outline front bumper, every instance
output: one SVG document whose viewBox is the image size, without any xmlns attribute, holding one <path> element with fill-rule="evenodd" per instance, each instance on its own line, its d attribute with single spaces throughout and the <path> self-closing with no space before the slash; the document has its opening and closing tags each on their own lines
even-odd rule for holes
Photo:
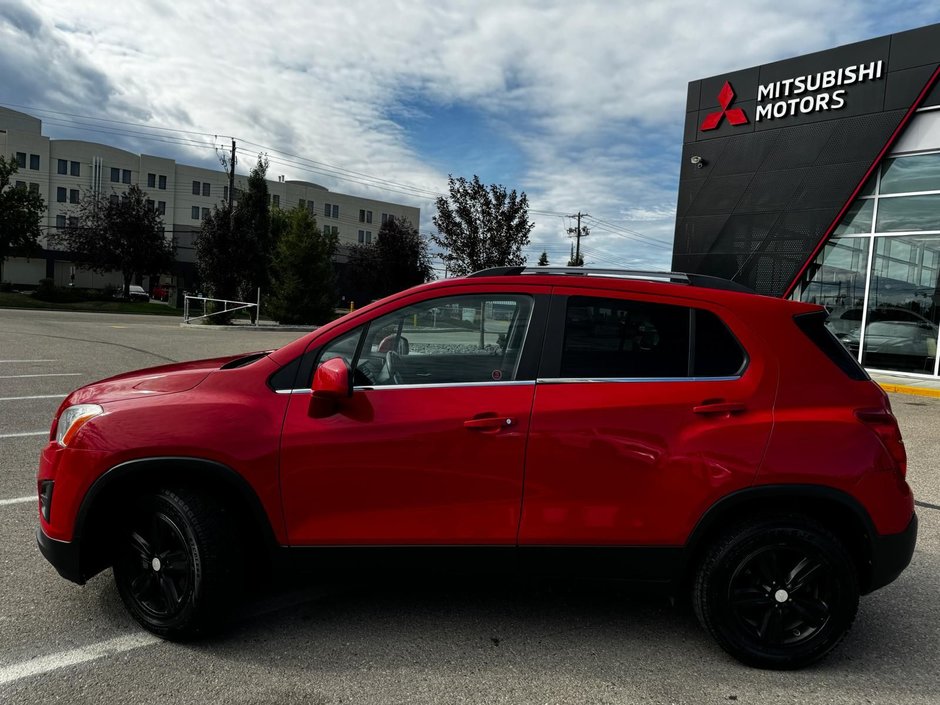
<svg viewBox="0 0 940 705">
<path fill-rule="evenodd" d="M 80 547 L 76 541 L 67 542 L 54 539 L 47 536 L 40 526 L 36 531 L 37 542 L 40 552 L 56 569 L 62 577 L 81 585 L 85 584 L 85 579 L 82 573 L 80 565 Z"/>
<path fill-rule="evenodd" d="M 914 512 L 906 529 L 898 534 L 882 535 L 875 535 L 872 540 L 871 563 L 871 578 L 866 593 L 871 592 L 894 581 L 909 564 L 913 555 L 916 542 L 918 526 L 918 518 Z"/>
</svg>

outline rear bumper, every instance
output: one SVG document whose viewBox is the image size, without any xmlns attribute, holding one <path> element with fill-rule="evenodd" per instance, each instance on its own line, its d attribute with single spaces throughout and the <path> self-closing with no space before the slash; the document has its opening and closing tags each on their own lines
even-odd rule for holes
<svg viewBox="0 0 940 705">
<path fill-rule="evenodd" d="M 37 528 L 36 532 L 38 547 L 43 556 L 52 564 L 62 577 L 81 585 L 85 583 L 80 567 L 80 552 L 78 544 L 74 541 L 70 542 L 62 541 L 51 538 L 45 534 L 41 528 Z"/>
<path fill-rule="evenodd" d="M 898 534 L 882 535 L 875 535 L 872 540 L 871 565 L 871 579 L 866 592 L 870 592 L 880 588 L 894 581 L 910 563 L 916 543 L 918 524 L 916 512 L 912 517 L 906 529 Z"/>
</svg>

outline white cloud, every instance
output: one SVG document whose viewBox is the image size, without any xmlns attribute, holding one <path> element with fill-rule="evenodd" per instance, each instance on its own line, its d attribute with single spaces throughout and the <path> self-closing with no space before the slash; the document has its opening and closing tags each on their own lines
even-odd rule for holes
<svg viewBox="0 0 940 705">
<path fill-rule="evenodd" d="M 77 113 L 138 120 L 242 138 L 323 162 L 433 192 L 444 191 L 447 172 L 470 176 L 458 153 L 444 169 L 433 168 L 424 153 L 428 147 L 408 133 L 410 110 L 399 105 L 417 96 L 424 105 L 467 105 L 501 126 L 520 151 L 519 182 L 505 185 L 527 191 L 533 209 L 559 213 L 586 211 L 618 228 L 633 229 L 671 246 L 676 180 L 687 84 L 691 80 L 940 20 L 940 7 L 913 1 L 888 9 L 871 2 L 799 0 L 722 3 L 694 0 L 643 2 L 504 0 L 413 2 L 383 0 L 239 2 L 138 2 L 37 0 L 3 31 L 4 43 L 32 41 L 24 29 L 42 34 L 44 45 L 56 47 L 60 70 L 49 78 L 76 103 L 74 86 L 68 86 L 70 60 L 82 76 L 106 77 L 104 90 L 71 107 Z M 669 250 L 598 227 L 585 244 L 603 258 L 669 265 Z M 334 188 L 421 205 L 425 229 L 430 229 L 431 198 L 390 193 L 300 169 L 274 157 L 271 173 L 317 181 Z M 560 218 L 536 214 L 533 250 L 546 245 L 559 252 L 567 247 Z M 212 150 L 191 148 L 189 160 L 213 160 Z M 64 109 L 45 92 L 35 94 L 42 107 Z M 0 70 L 19 59 L 14 52 L 0 52 Z M 19 102 L 0 89 L 0 99 Z"/>
</svg>

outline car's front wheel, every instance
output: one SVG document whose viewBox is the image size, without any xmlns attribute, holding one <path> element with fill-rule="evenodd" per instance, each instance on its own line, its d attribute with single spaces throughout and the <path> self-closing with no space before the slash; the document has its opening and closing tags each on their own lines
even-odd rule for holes
<svg viewBox="0 0 940 705">
<path fill-rule="evenodd" d="M 238 561 L 232 550 L 234 542 L 225 508 L 200 493 L 186 489 L 162 489 L 143 498 L 121 529 L 114 561 L 114 574 L 119 593 L 130 614 L 146 629 L 166 639 L 187 639 L 215 625 L 231 603 L 239 581 Z"/>
<path fill-rule="evenodd" d="M 804 516 L 783 515 L 740 525 L 724 534 L 709 550 L 701 564 L 693 587 L 693 603 L 700 622 L 726 651 L 745 664 L 764 668 L 791 669 L 803 667 L 825 656 L 844 638 L 853 622 L 858 608 L 859 590 L 856 569 L 840 540 L 824 527 Z"/>
</svg>

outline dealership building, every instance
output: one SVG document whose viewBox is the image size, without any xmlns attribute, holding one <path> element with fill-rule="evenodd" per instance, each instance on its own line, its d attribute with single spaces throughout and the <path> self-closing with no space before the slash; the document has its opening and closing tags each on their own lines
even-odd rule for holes
<svg viewBox="0 0 940 705">
<path fill-rule="evenodd" d="M 868 369 L 937 378 L 940 303 L 940 24 L 695 81 L 689 83 L 672 268 L 732 279 L 765 294 L 821 304 L 830 310 L 830 328 Z"/>
<path fill-rule="evenodd" d="M 148 204 L 162 216 L 166 238 L 176 242 L 176 264 L 174 272 L 161 278 L 181 291 L 197 287 L 194 241 L 212 207 L 228 199 L 229 177 L 224 171 L 183 164 L 169 158 L 137 153 L 94 142 L 51 139 L 42 133 L 42 121 L 28 114 L 0 107 L 0 153 L 19 164 L 12 183 L 40 193 L 47 207 L 42 222 L 41 251 L 28 256 L 13 256 L 3 263 L 2 279 L 15 285 L 34 286 L 43 278 L 53 279 L 56 285 L 101 288 L 107 284 L 122 285 L 120 273 L 99 274 L 80 267 L 68 252 L 58 250 L 48 235 L 67 227 L 85 193 L 115 196 L 125 192 L 129 185 L 136 184 L 147 194 Z M 338 236 L 338 264 L 342 265 L 350 245 L 373 243 L 384 221 L 405 218 L 417 226 L 420 221 L 419 208 L 331 191 L 318 184 L 281 178 L 267 182 L 271 207 L 289 209 L 299 206 L 310 210 L 324 232 Z M 247 177 L 236 175 L 234 199 L 247 183 Z M 150 290 L 157 283 L 146 277 L 140 283 Z"/>
</svg>

